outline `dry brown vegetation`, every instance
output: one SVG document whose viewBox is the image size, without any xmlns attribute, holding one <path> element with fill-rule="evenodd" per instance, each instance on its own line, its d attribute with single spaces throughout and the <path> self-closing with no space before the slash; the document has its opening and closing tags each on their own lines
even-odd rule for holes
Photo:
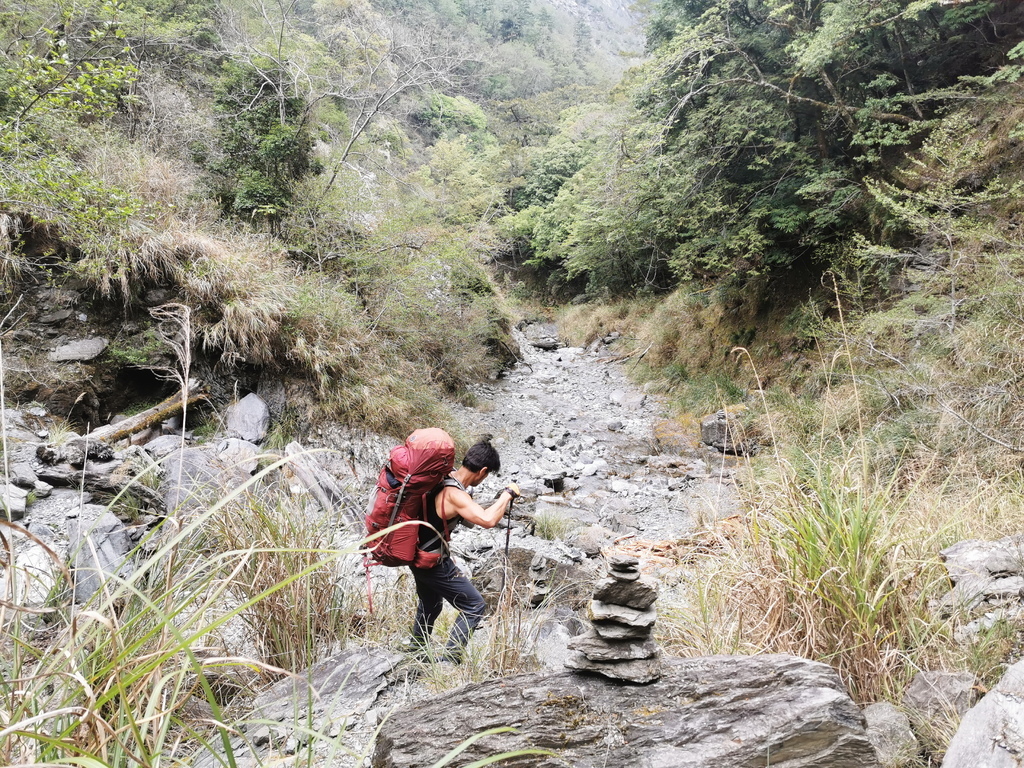
<svg viewBox="0 0 1024 768">
<path fill-rule="evenodd" d="M 831 311 L 819 298 L 766 315 L 719 295 L 680 290 L 658 303 L 623 302 L 613 307 L 575 307 L 564 314 L 577 344 L 617 329 L 625 335 L 619 354 L 644 357 L 636 375 L 657 383 L 689 419 L 741 401 L 748 405 L 748 424 L 762 439 L 762 452 L 749 461 L 744 532 L 681 567 L 672 602 L 660 602 L 659 638 L 670 651 L 683 654 L 786 652 L 823 660 L 836 667 L 858 701 L 899 700 L 905 687 L 919 669 L 971 670 L 987 686 L 999 679 L 1022 627 L 1004 622 L 970 642 L 955 642 L 953 632 L 968 617 L 943 618 L 928 604 L 951 586 L 937 553 L 958 540 L 999 538 L 1024 529 L 1024 438 L 1021 337 L 1024 333 L 1024 244 L 1012 221 L 1018 203 L 1016 171 L 1003 174 L 1002 152 L 1018 153 L 1017 107 L 951 117 L 908 162 L 903 185 L 872 188 L 892 227 L 901 227 L 916 257 L 859 241 L 852 245 L 861 283 L 840 274 L 823 282 L 832 290 Z M 937 762 L 957 723 L 921 725 L 926 752 Z M 895 291 L 865 290 L 872 276 Z"/>
</svg>

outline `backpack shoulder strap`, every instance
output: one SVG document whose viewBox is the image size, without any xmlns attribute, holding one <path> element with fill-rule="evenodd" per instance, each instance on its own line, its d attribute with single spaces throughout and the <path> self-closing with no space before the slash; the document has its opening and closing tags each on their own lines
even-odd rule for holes
<svg viewBox="0 0 1024 768">
<path fill-rule="evenodd" d="M 440 490 L 442 491 L 447 488 L 457 488 L 468 494 L 468 491 L 462 483 L 452 476 L 448 476 L 442 481 Z M 443 496 L 441 498 L 441 513 L 440 517 L 444 524 L 447 532 L 447 520 L 445 510 L 445 500 Z"/>
</svg>

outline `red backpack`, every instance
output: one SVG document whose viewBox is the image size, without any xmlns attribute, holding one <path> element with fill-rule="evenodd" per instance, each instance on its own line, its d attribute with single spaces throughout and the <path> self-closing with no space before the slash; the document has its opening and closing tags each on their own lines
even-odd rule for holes
<svg viewBox="0 0 1024 768">
<path fill-rule="evenodd" d="M 455 449 L 454 440 L 444 431 L 437 428 L 415 430 L 403 444 L 392 449 L 381 471 L 374 491 L 371 495 L 367 515 L 365 519 L 367 536 L 374 536 L 387 529 L 398 526 L 384 535 L 373 539 L 367 544 L 374 563 L 386 566 L 412 565 L 423 568 L 435 566 L 443 552 L 426 552 L 418 548 L 421 525 L 427 525 L 427 506 L 434 492 L 454 469 Z"/>
</svg>

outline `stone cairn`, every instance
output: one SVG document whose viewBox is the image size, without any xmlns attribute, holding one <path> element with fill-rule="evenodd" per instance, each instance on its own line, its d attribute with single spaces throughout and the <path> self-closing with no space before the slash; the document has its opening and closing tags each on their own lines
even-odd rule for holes
<svg viewBox="0 0 1024 768">
<path fill-rule="evenodd" d="M 620 554 L 609 556 L 609 576 L 597 583 L 589 609 L 592 628 L 571 640 L 569 646 L 571 653 L 565 665 L 570 669 L 598 673 L 608 678 L 641 684 L 654 682 L 661 677 L 660 651 L 652 636 L 656 615 L 657 582 L 652 578 L 640 575 L 639 559 Z"/>
</svg>

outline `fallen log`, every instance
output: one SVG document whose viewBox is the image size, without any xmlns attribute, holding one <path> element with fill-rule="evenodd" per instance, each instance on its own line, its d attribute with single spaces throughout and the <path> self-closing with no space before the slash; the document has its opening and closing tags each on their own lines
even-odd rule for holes
<svg viewBox="0 0 1024 768">
<path fill-rule="evenodd" d="M 209 397 L 206 393 L 189 394 L 186 401 L 183 397 L 183 393 L 180 391 L 169 398 L 154 406 L 117 423 L 100 427 L 90 432 L 88 436 L 90 440 L 102 441 L 106 443 L 114 443 L 129 437 L 182 412 L 185 406 L 190 407 L 204 401 Z"/>
</svg>

